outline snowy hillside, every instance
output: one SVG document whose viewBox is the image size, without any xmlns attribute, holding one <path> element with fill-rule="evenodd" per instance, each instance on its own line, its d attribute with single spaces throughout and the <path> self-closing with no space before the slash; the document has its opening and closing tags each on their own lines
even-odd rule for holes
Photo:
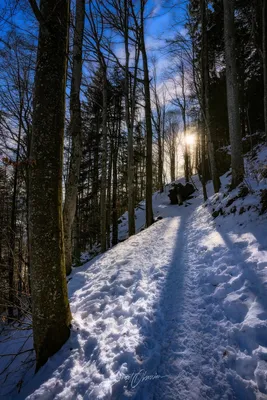
<svg viewBox="0 0 267 400">
<path fill-rule="evenodd" d="M 260 203 L 263 190 L 267 188 L 267 181 L 263 171 L 267 163 L 267 148 L 261 147 L 254 158 L 246 160 L 246 186 L 249 190 L 238 188 L 228 194 L 229 173 L 222 177 L 223 186 L 220 193 L 209 198 L 207 204 L 203 206 L 200 181 L 194 176 L 194 181 L 199 190 L 194 197 L 182 206 L 169 205 L 168 186 L 163 194 L 155 193 L 153 199 L 155 217 L 162 217 L 149 228 L 126 240 L 73 272 L 68 285 L 73 319 L 71 338 L 55 356 L 32 378 L 33 370 L 28 371 L 23 380 L 23 388 L 19 395 L 17 387 L 11 391 L 11 384 L 17 386 L 22 370 L 2 382 L 0 392 L 4 398 L 36 400 L 106 399 L 185 400 L 267 399 L 267 218 Z M 138 230 L 143 229 L 145 216 L 143 203 L 136 213 Z M 127 213 L 120 223 L 120 240 L 125 239 L 127 232 Z M 10 352 L 10 348 L 2 342 L 0 353 Z M 207 188 L 212 192 L 210 183 Z"/>
</svg>

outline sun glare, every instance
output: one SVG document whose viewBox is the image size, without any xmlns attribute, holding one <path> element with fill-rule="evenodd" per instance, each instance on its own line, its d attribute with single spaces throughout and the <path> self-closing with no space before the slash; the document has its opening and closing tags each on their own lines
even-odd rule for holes
<svg viewBox="0 0 267 400">
<path fill-rule="evenodd" d="M 193 145 L 195 142 L 195 135 L 191 134 L 190 134 L 186 136 L 186 141 L 187 145 Z"/>
</svg>

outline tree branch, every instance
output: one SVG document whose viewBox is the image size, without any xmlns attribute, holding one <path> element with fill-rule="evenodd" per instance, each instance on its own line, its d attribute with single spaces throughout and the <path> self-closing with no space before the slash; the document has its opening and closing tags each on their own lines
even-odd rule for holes
<svg viewBox="0 0 267 400">
<path fill-rule="evenodd" d="M 45 25 L 45 21 L 43 16 L 37 4 L 36 0 L 28 0 L 32 9 L 33 12 L 36 18 L 40 25 Z"/>
</svg>

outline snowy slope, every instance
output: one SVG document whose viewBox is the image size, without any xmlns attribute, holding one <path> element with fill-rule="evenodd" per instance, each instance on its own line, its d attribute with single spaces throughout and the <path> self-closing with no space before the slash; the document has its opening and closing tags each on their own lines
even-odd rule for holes
<svg viewBox="0 0 267 400">
<path fill-rule="evenodd" d="M 222 191 L 219 195 L 212 196 L 204 207 L 200 189 L 196 197 L 183 206 L 170 206 L 167 191 L 162 194 L 156 193 L 153 197 L 154 214 L 164 217 L 147 229 L 121 243 L 73 272 L 69 285 L 70 301 L 74 320 L 70 339 L 56 355 L 33 377 L 30 370 L 24 379 L 25 386 L 20 394 L 4 392 L 4 384 L 1 389 L 4 398 L 49 400 L 56 399 L 95 399 L 182 400 L 231 399 L 260 400 L 267 399 L 267 214 L 259 215 L 260 190 L 267 187 L 267 182 L 254 171 L 267 163 L 267 150 L 261 147 L 257 159 L 247 162 L 247 183 L 254 192 L 242 197 L 237 197 L 240 189 L 227 193 L 225 188 L 230 178 L 224 175 Z M 138 209 L 136 224 L 140 230 L 144 223 L 144 210 Z M 124 239 L 126 235 L 127 213 L 120 226 L 120 238 Z M 212 214 L 221 209 L 222 213 L 215 219 Z M 211 184 L 208 188 L 211 194 Z"/>
</svg>

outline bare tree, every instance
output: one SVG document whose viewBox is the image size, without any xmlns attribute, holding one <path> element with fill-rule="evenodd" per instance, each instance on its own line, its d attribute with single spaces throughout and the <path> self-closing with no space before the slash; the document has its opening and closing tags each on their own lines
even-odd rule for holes
<svg viewBox="0 0 267 400">
<path fill-rule="evenodd" d="M 152 111 L 152 119 L 155 130 L 157 134 L 158 159 L 157 162 L 158 166 L 157 173 L 157 181 L 160 192 L 163 192 L 163 174 L 164 152 L 164 139 L 165 127 L 166 105 L 166 101 L 165 90 L 164 88 L 161 94 L 158 85 L 157 70 L 156 65 L 156 61 L 154 58 L 153 63 L 153 85 L 152 83 L 151 88 L 153 95 L 153 101 L 155 109 L 154 114 Z"/>
<path fill-rule="evenodd" d="M 145 28 L 145 7 L 147 3 L 147 0 L 140 0 L 140 44 L 142 56 L 143 64 L 144 82 L 145 104 L 145 110 L 146 132 L 146 224 L 148 228 L 153 222 L 152 194 L 152 140 L 153 136 L 152 127 L 151 104 L 150 95 L 150 82 L 148 64 L 144 32 Z"/>
<path fill-rule="evenodd" d="M 214 190 L 215 193 L 219 191 L 221 185 L 216 163 L 215 150 L 212 135 L 210 129 L 210 123 L 209 88 L 209 70 L 208 49 L 207 26 L 207 5 L 206 0 L 201 0 L 201 13 L 202 35 L 202 39 L 201 60 L 202 66 L 201 70 L 202 90 L 201 92 L 202 96 L 202 106 L 203 120 L 205 121 L 205 125 L 208 143 L 208 149 L 211 172 Z"/>
<path fill-rule="evenodd" d="M 123 30 L 125 53 L 125 66 L 124 70 L 125 84 L 125 115 L 128 134 L 128 228 L 129 236 L 135 234 L 135 198 L 134 175 L 134 171 L 135 167 L 134 162 L 133 139 L 134 124 L 135 120 L 136 102 L 137 75 L 139 59 L 140 49 L 139 40 L 138 36 L 134 38 L 135 40 L 135 50 L 134 73 L 132 85 L 129 84 L 132 79 L 129 73 L 130 61 L 129 30 L 131 29 L 130 22 L 129 9 L 134 13 L 134 8 L 131 0 L 124 0 L 124 25 Z M 133 85 L 133 90 L 129 89 Z M 137 30 L 135 35 L 138 35 Z"/>
<path fill-rule="evenodd" d="M 263 68 L 264 88 L 264 113 L 265 127 L 266 139 L 267 137 L 267 1 L 265 0 L 261 0 L 263 1 L 262 8 L 262 50 Z"/>
<path fill-rule="evenodd" d="M 178 121 L 177 114 L 174 110 L 171 110 L 166 113 L 166 123 L 165 142 L 165 146 L 167 154 L 169 159 L 170 165 L 170 177 L 171 181 L 175 181 L 177 177 L 178 168 L 175 167 L 178 166 L 177 158 L 180 156 L 177 153 L 182 146 L 178 146 L 178 139 L 179 125 Z"/>
<path fill-rule="evenodd" d="M 66 183 L 64 208 L 63 213 L 64 237 L 65 253 L 66 271 L 67 275 L 71 272 L 72 258 L 72 227 L 74 220 L 76 210 L 76 206 L 80 168 L 82 149 L 81 115 L 80 92 L 82 73 L 82 53 L 84 29 L 85 9 L 85 0 L 76 0 L 76 15 L 73 48 L 73 58 L 72 75 L 70 99 L 70 112 L 71 116 L 70 120 L 69 133 L 71 137 L 71 150 L 69 171 Z"/>
<path fill-rule="evenodd" d="M 100 72 L 102 80 L 102 143 L 101 166 L 101 182 L 100 205 L 101 227 L 100 226 L 101 234 L 101 250 L 102 252 L 106 251 L 107 245 L 106 234 L 107 236 L 107 215 L 106 211 L 107 191 L 107 168 L 108 132 L 107 120 L 108 116 L 108 79 L 107 75 L 108 71 L 108 62 L 110 42 L 108 38 L 104 35 L 105 31 L 105 27 L 104 16 L 101 8 L 102 4 L 90 2 L 89 7 L 89 12 L 87 15 L 88 23 L 89 21 L 90 30 L 87 34 L 87 40 L 94 53 L 95 58 L 100 68 Z"/>
<path fill-rule="evenodd" d="M 175 95 L 172 98 L 172 103 L 178 107 L 182 117 L 184 138 L 184 165 L 185 181 L 189 183 L 190 177 L 190 154 L 187 141 L 187 116 L 189 109 L 189 97 L 186 79 L 185 61 L 179 57 L 179 61 L 174 63 L 174 65 L 170 69 L 169 74 L 173 83 L 175 91 Z M 178 77 L 176 76 L 178 72 Z"/>
<path fill-rule="evenodd" d="M 37 60 L 35 78 L 35 86 L 33 112 L 33 123 L 31 156 L 36 165 L 31 169 L 30 184 L 30 236 L 32 265 L 31 270 L 32 308 L 34 344 L 36 355 L 36 366 L 37 370 L 62 346 L 69 337 L 71 316 L 67 294 L 66 273 L 64 258 L 64 248 L 62 202 L 63 141 L 64 137 L 65 105 L 69 9 L 68 0 L 40 0 L 40 10 L 33 9 L 40 23 Z"/>
<path fill-rule="evenodd" d="M 243 179 L 244 173 L 244 168 L 242 152 L 242 144 L 240 122 L 237 75 L 235 45 L 234 7 L 234 2 L 231 0 L 224 0 L 224 27 L 225 49 L 226 72 L 227 92 L 227 96 L 228 116 L 231 151 L 232 180 L 231 185 L 234 189 Z"/>
</svg>

